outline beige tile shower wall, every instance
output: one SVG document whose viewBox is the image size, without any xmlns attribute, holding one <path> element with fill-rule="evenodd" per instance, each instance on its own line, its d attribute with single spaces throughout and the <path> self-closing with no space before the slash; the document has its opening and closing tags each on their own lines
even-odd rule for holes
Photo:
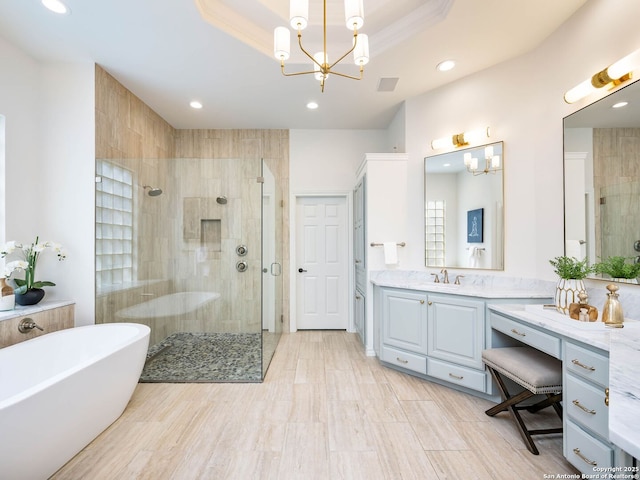
<svg viewBox="0 0 640 480">
<path fill-rule="evenodd" d="M 134 213 L 136 217 L 134 236 L 135 260 L 138 280 L 159 280 L 165 283 L 175 275 L 172 269 L 173 262 L 167 261 L 175 250 L 174 239 L 172 232 L 177 221 L 177 207 L 170 199 L 171 185 L 175 183 L 174 167 L 175 143 L 175 129 L 117 81 L 100 66 L 96 66 L 96 158 L 111 162 L 134 172 Z M 117 311 L 141 301 L 138 290 L 102 295 L 96 303 L 96 323 L 117 321 Z M 165 193 L 157 198 L 145 195 L 144 184 L 162 188 Z"/>
<path fill-rule="evenodd" d="M 257 184 L 242 182 L 225 182 L 215 169 L 231 167 L 204 160 L 234 160 L 240 163 L 240 177 L 248 171 L 255 178 L 254 167 L 263 157 L 280 185 L 278 202 L 282 202 L 277 221 L 284 225 L 276 243 L 282 246 L 283 282 L 281 294 L 277 296 L 277 308 L 284 313 L 283 331 L 289 331 L 288 309 L 289 301 L 289 225 L 287 200 L 289 196 L 289 134 L 287 130 L 176 130 L 102 68 L 96 65 L 96 155 L 98 159 L 106 159 L 135 172 L 140 185 L 135 198 L 140 214 L 139 231 L 135 232 L 138 276 L 140 280 L 161 279 L 167 291 L 206 289 L 194 272 L 202 266 L 192 245 L 183 249 L 183 198 L 208 197 L 227 188 L 227 197 L 253 195 L 252 188 L 260 188 Z M 248 324 L 238 324 L 235 317 L 254 318 L 249 323 L 260 317 L 254 314 L 261 286 L 247 276 L 236 288 L 208 277 L 205 282 L 214 283 L 222 294 L 227 290 L 234 302 L 217 302 L 199 311 L 195 319 L 188 319 L 196 325 L 181 325 L 187 319 L 176 319 L 176 331 L 246 331 Z M 140 292 L 102 295 L 97 303 L 96 322 L 114 321 L 118 310 L 139 302 Z M 229 201 L 224 211 L 228 216 L 223 227 L 236 234 L 239 227 L 237 212 L 247 213 L 239 205 L 246 203 Z M 259 235 L 260 225 L 255 216 L 260 212 L 247 212 L 253 219 L 249 224 L 247 235 Z M 141 187 L 146 184 L 162 188 L 164 192 L 160 197 L 147 197 Z M 229 263 L 220 274 L 228 279 L 235 272 L 235 261 Z M 174 328 L 164 324 L 155 326 L 164 334 Z M 219 325 L 210 325 L 211 309 L 215 309 L 213 317 L 219 319 Z M 196 187 L 204 177 L 210 179 L 205 188 Z M 238 237 L 227 237 L 234 250 Z M 221 253 L 211 252 L 211 259 L 216 262 Z M 221 252 L 230 246 L 222 244 Z"/>
<path fill-rule="evenodd" d="M 596 128 L 593 132 L 594 154 L 595 219 L 596 235 L 596 253 L 597 257 L 613 255 L 633 256 L 637 255 L 633 248 L 633 243 L 637 238 L 637 212 L 640 207 L 637 194 L 640 171 L 640 128 L 614 128 L 600 129 Z M 606 205 L 600 206 L 600 196 L 612 195 Z M 603 219 L 602 212 L 606 209 L 615 210 L 614 214 Z"/>
<path fill-rule="evenodd" d="M 219 300 L 198 311 L 196 320 L 203 331 L 254 332 L 260 331 L 260 272 L 261 216 L 260 206 L 261 185 L 255 181 L 263 158 L 276 178 L 276 182 L 280 187 L 277 202 L 282 205 L 277 221 L 284 226 L 275 242 L 282 247 L 283 263 L 288 259 L 288 219 L 285 215 L 288 210 L 283 202 L 288 196 L 288 130 L 177 130 L 176 135 L 176 162 L 180 177 L 177 187 L 183 209 L 181 223 L 186 222 L 189 239 L 180 229 L 182 237 L 177 239 L 185 253 L 178 262 L 175 280 L 181 287 L 190 290 L 202 288 L 219 292 L 222 296 Z M 193 208 L 207 209 L 201 216 L 221 220 L 221 252 L 202 249 L 200 240 L 194 238 Z M 283 285 L 277 295 L 277 308 L 284 313 L 284 305 L 288 305 L 288 262 L 283 267 Z M 247 256 L 240 258 L 234 253 L 237 244 L 246 244 L 250 246 Z M 236 272 L 235 265 L 239 259 L 249 263 L 249 271 L 245 273 Z M 225 206 L 210 202 L 220 195 L 226 196 L 229 201 Z M 288 332 L 288 319 L 285 311 L 283 330 Z"/>
</svg>

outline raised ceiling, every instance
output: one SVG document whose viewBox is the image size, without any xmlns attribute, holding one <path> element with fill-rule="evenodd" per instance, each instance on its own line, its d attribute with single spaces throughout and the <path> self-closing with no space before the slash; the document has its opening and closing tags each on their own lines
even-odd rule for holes
<svg viewBox="0 0 640 480">
<path fill-rule="evenodd" d="M 371 60 L 361 81 L 329 77 L 324 94 L 312 76 L 282 77 L 278 61 L 272 55 L 272 32 L 276 26 L 288 24 L 288 0 L 116 0 L 102 1 L 66 0 L 72 15 L 58 17 L 43 9 L 38 0 L 0 0 L 0 36 L 40 61 L 97 62 L 176 128 L 254 128 L 355 129 L 386 128 L 404 100 L 532 50 L 584 4 L 586 0 L 364 0 L 365 22 L 361 32 L 370 35 Z M 340 47 L 333 38 L 348 46 L 351 40 L 349 31 L 343 25 L 344 10 L 342 0 L 328 0 L 328 11 L 330 39 L 328 50 Z M 377 92 L 380 78 L 400 78 L 393 92 Z M 317 32 L 322 1 L 310 0 L 310 16 Z M 443 73 L 435 71 L 436 63 L 449 58 L 458 62 L 454 71 Z M 201 101 L 205 108 L 196 111 L 187 106 L 192 98 Z M 320 106 L 311 112 L 304 106 L 313 99 Z M 303 34 L 303 41 L 312 43 L 313 29 Z"/>
</svg>

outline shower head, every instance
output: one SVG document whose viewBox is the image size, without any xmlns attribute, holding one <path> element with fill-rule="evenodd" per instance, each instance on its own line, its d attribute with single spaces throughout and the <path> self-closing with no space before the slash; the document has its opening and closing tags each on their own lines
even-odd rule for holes
<svg viewBox="0 0 640 480">
<path fill-rule="evenodd" d="M 216 198 L 216 202 L 221 205 L 223 205 L 227 204 L 227 197 L 223 195 Z"/>
<path fill-rule="evenodd" d="M 146 185 L 142 187 L 145 189 L 149 189 L 147 193 L 150 196 L 158 196 L 162 194 L 162 189 L 155 187 L 153 187 Z"/>
</svg>

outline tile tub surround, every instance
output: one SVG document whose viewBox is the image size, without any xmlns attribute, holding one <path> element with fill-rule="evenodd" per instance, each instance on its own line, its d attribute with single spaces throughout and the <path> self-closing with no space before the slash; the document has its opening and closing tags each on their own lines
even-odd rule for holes
<svg viewBox="0 0 640 480">
<path fill-rule="evenodd" d="M 640 388 L 637 381 L 637 373 L 640 369 L 640 321 L 628 320 L 623 329 L 612 329 L 600 325 L 586 326 L 578 326 L 565 316 L 553 311 L 546 311 L 544 316 L 533 312 L 523 305 L 491 305 L 490 308 L 494 311 L 515 317 L 531 324 L 609 352 L 609 387 L 610 391 L 609 416 L 609 437 L 612 442 L 635 457 L 640 457 Z"/>
<path fill-rule="evenodd" d="M 22 306 L 16 305 L 15 309 L 7 311 L 0 312 L 0 348 L 15 344 L 42 335 L 55 331 L 74 327 L 74 318 L 75 302 L 71 301 L 50 301 L 45 300 L 36 305 L 30 306 Z M 27 333 L 20 333 L 18 330 L 18 325 L 21 320 L 28 317 L 32 319 L 43 328 L 43 331 L 35 329 Z"/>
</svg>

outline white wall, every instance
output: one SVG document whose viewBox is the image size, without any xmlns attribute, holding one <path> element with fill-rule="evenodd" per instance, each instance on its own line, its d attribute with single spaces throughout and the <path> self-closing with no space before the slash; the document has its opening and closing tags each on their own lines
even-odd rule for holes
<svg viewBox="0 0 640 480">
<path fill-rule="evenodd" d="M 46 287 L 46 299 L 70 299 L 76 301 L 76 324 L 94 323 L 94 146 L 95 142 L 94 109 L 94 64 L 75 65 L 65 64 L 41 64 L 0 38 L 0 112 L 5 118 L 6 136 L 5 175 L 2 179 L 5 184 L 5 195 L 0 201 L 6 213 L 5 220 L 6 237 L 0 241 L 13 240 L 30 244 L 38 234 L 41 239 L 60 242 L 68 253 L 68 260 L 59 264 L 51 252 L 46 252 L 40 257 L 36 279 L 54 281 L 57 287 Z"/>
<path fill-rule="evenodd" d="M 548 279 L 556 279 L 547 260 L 563 253 L 563 137 L 562 118 L 592 102 L 594 97 L 568 106 L 563 99 L 564 92 L 613 62 L 640 47 L 640 31 L 637 27 L 637 20 L 640 16 L 640 2 L 633 0 L 591 0 L 537 49 L 527 54 L 418 97 L 406 101 L 406 147 L 409 154 L 409 199 L 421 199 L 423 157 L 435 154 L 429 144 L 432 139 L 480 127 L 491 126 L 492 134 L 491 141 L 505 141 L 505 270 L 500 275 Z M 409 201 L 408 225 L 412 225 L 407 246 L 412 269 L 423 269 L 423 206 L 420 200 Z M 595 98 L 600 98 L 608 92 L 600 92 Z"/>
<path fill-rule="evenodd" d="M 363 159 L 365 153 L 376 152 L 390 152 L 388 145 L 387 134 L 385 130 L 290 130 L 290 190 L 292 194 L 313 192 L 314 193 L 353 191 L 356 181 L 356 171 Z"/>
</svg>

